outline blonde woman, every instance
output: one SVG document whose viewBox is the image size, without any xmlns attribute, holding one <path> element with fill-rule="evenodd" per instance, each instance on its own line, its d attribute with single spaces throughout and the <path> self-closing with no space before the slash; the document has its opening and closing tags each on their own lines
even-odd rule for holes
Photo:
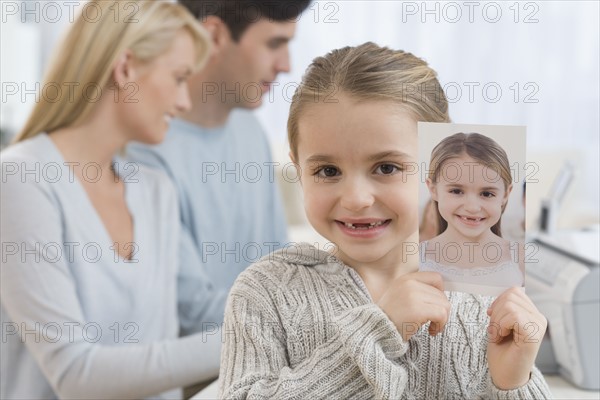
<svg viewBox="0 0 600 400">
<path fill-rule="evenodd" d="M 1 227 L 3 256 L 1 267 L 2 345 L 1 398 L 106 398 L 181 397 L 179 388 L 204 379 L 215 372 L 203 364 L 203 358 L 219 351 L 220 338 L 203 334 L 178 339 L 177 292 L 179 230 L 177 198 L 169 180 L 160 173 L 120 161 L 117 156 L 129 140 L 153 144 L 162 141 L 172 117 L 190 108 L 186 79 L 204 64 L 210 47 L 205 33 L 183 7 L 166 1 L 95 1 L 86 2 L 87 13 L 73 24 L 47 74 L 44 87 L 63 87 L 62 96 L 43 95 L 15 143 L 2 153 Z"/>
</svg>

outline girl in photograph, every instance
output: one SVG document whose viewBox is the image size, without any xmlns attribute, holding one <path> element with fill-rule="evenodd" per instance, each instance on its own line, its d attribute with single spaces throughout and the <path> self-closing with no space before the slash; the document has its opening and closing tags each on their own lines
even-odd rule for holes
<svg viewBox="0 0 600 400">
<path fill-rule="evenodd" d="M 456 290 L 497 296 L 509 287 L 522 287 L 524 283 L 524 266 L 522 246 L 518 243 L 503 239 L 501 232 L 501 217 L 506 207 L 512 187 L 512 177 L 507 153 L 492 138 L 476 133 L 457 133 L 442 140 L 432 151 L 428 177 L 426 182 L 432 198 L 434 211 L 437 217 L 438 235 L 421 243 L 421 257 L 420 270 L 438 272 L 443 276 L 446 290 Z"/>
</svg>

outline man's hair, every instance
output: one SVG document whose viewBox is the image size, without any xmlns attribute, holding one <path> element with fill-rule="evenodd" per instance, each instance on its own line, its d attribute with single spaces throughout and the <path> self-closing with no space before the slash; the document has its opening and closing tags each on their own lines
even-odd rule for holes
<svg viewBox="0 0 600 400">
<path fill-rule="evenodd" d="M 308 7 L 310 0 L 194 0 L 179 0 L 192 14 L 202 22 L 208 16 L 217 16 L 224 22 L 230 31 L 233 40 L 238 41 L 244 32 L 251 24 L 263 19 L 276 22 L 295 21 L 302 12 Z"/>
</svg>

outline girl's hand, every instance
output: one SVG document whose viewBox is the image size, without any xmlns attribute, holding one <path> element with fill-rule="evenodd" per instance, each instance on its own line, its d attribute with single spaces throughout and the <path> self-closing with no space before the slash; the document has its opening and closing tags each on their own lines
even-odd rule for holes
<svg viewBox="0 0 600 400">
<path fill-rule="evenodd" d="M 430 321 L 429 334 L 434 335 L 442 331 L 449 317 L 450 309 L 450 303 L 443 291 L 443 282 L 440 274 L 433 272 L 413 272 L 405 275 L 395 280 L 387 291 L 383 294 L 378 303 L 379 306 L 396 326 L 403 339 L 407 341 L 415 334 L 422 325 Z"/>
<path fill-rule="evenodd" d="M 503 390 L 513 389 L 524 385 L 528 382 L 533 365 L 546 330 L 547 324 L 546 318 L 539 312 L 533 303 L 521 288 L 511 288 L 502 293 L 493 303 L 487 311 L 491 318 L 488 328 L 489 339 L 487 352 L 490 375 L 495 386 Z"/>
</svg>

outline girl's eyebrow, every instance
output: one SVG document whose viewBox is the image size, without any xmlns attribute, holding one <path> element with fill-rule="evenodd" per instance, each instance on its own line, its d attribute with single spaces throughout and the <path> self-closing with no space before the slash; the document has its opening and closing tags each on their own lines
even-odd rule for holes
<svg viewBox="0 0 600 400">
<path fill-rule="evenodd" d="M 486 186 L 488 187 L 478 188 L 478 190 L 483 191 L 495 191 L 500 190 L 500 188 L 496 186 L 497 187 L 491 186 Z M 459 183 L 450 183 L 447 185 L 453 188 L 461 188 L 461 189 L 466 185 L 463 185 Z"/>
<path fill-rule="evenodd" d="M 328 155 L 320 154 L 316 154 L 307 158 L 305 162 L 309 163 L 330 162 L 331 161 L 335 159 L 336 158 Z"/>
<path fill-rule="evenodd" d="M 374 154 L 368 157 L 368 161 L 376 161 L 388 158 L 410 158 L 410 154 L 402 152 L 393 150 L 395 151 L 386 151 Z"/>
<path fill-rule="evenodd" d="M 410 158 L 410 154 L 402 152 L 393 150 L 394 151 L 386 151 L 374 154 L 368 157 L 367 160 L 371 162 L 380 160 L 384 159 L 395 158 L 402 158 L 400 159 Z M 329 162 L 335 160 L 335 157 L 329 155 L 321 154 L 316 154 L 311 156 L 306 159 L 306 163 Z"/>
</svg>

